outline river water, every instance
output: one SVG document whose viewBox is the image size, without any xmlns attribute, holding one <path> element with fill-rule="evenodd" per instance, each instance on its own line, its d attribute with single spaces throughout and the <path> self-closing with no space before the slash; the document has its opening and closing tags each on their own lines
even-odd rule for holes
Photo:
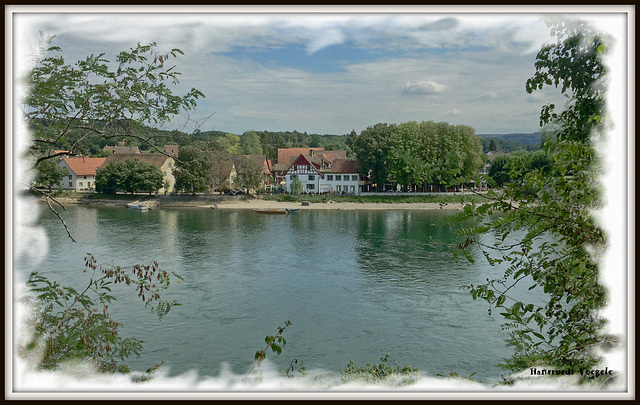
<svg viewBox="0 0 640 405">
<path fill-rule="evenodd" d="M 502 269 L 489 266 L 479 253 L 475 264 L 454 261 L 451 244 L 458 240 L 439 221 L 453 211 L 439 210 L 339 211 L 307 210 L 288 215 L 259 215 L 250 210 L 171 209 L 165 208 L 144 212 L 118 207 L 69 206 L 63 216 L 78 244 L 71 242 L 59 220 L 48 210 L 42 209 L 35 224 L 46 236 L 45 244 L 28 246 L 32 238 L 20 238 L 14 265 L 14 277 L 24 279 L 31 270 L 81 288 L 89 277 L 83 271 L 84 255 L 91 252 L 99 263 L 112 263 L 125 266 L 158 262 L 162 269 L 175 271 L 185 279 L 180 285 L 174 282 L 165 297 L 182 302 L 160 321 L 131 292 L 113 287 L 119 299 L 109 308 L 114 319 L 125 324 L 120 334 L 144 340 L 144 353 L 125 362 L 134 370 L 144 370 L 162 360 L 172 376 L 195 370 L 199 376 L 218 376 L 225 367 L 235 374 L 246 374 L 250 368 L 256 351 L 264 348 L 264 336 L 274 334 L 287 319 L 293 323 L 284 333 L 287 342 L 280 357 L 270 352 L 266 356 L 282 371 L 295 359 L 310 369 L 321 369 L 338 376 L 351 359 L 356 365 L 375 364 L 388 352 L 389 363 L 410 364 L 429 377 L 454 372 L 490 383 L 499 382 L 502 371 L 496 364 L 512 352 L 505 345 L 499 314 L 488 316 L 488 303 L 473 300 L 463 285 L 476 284 L 500 274 Z"/>
</svg>

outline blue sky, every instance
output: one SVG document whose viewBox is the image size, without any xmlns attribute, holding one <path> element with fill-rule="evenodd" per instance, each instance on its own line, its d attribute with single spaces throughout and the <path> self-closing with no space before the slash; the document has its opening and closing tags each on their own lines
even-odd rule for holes
<svg viewBox="0 0 640 405">
<path fill-rule="evenodd" d="M 380 122 L 393 123 L 429 120 L 469 125 L 479 133 L 533 132 L 538 130 L 540 108 L 549 101 L 561 105 L 565 102 L 557 89 L 548 88 L 530 95 L 525 92 L 525 82 L 534 72 L 535 57 L 542 44 L 550 40 L 543 9 L 526 12 L 445 12 L 428 7 L 395 9 L 390 8 L 308 13 L 305 8 L 276 13 L 271 9 L 248 10 L 243 8 L 228 10 L 217 8 L 86 8 L 65 14 L 61 7 L 14 14 L 14 56 L 19 63 L 30 46 L 36 46 L 38 31 L 57 36 L 54 43 L 62 48 L 68 61 L 80 60 L 90 54 L 104 52 L 110 57 L 141 42 L 157 42 L 160 51 L 178 47 L 186 53 L 174 62 L 182 74 L 181 83 L 173 89 L 180 94 L 195 86 L 206 95 L 190 118 L 204 131 L 213 129 L 240 134 L 249 130 L 291 131 L 326 134 L 349 134 Z M 606 28 L 616 27 L 616 18 L 605 18 L 601 24 Z M 173 125 L 181 128 L 187 121 L 186 117 L 177 117 Z"/>
</svg>

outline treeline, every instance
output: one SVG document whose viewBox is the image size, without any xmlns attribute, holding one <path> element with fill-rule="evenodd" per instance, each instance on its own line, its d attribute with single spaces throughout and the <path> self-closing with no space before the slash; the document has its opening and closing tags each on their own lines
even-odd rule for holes
<svg viewBox="0 0 640 405">
<path fill-rule="evenodd" d="M 349 158 L 357 158 L 353 146 L 353 141 L 357 135 L 353 130 L 349 135 L 320 134 L 312 134 L 296 131 L 247 131 L 240 135 L 222 131 L 199 131 L 189 134 L 176 130 L 162 130 L 145 126 L 127 127 L 125 122 L 111 137 L 86 137 L 82 130 L 71 130 L 50 147 L 57 150 L 72 150 L 74 154 L 81 154 L 89 156 L 102 157 L 108 156 L 108 152 L 103 151 L 104 146 L 112 146 L 123 140 L 127 146 L 136 146 L 142 151 L 156 152 L 161 151 L 163 146 L 169 144 L 176 144 L 180 147 L 195 144 L 207 144 L 218 149 L 223 149 L 232 155 L 262 154 L 267 156 L 267 159 L 276 160 L 278 148 L 319 147 L 328 150 L 346 150 Z M 520 150 L 534 151 L 540 149 L 540 133 L 533 134 L 479 135 L 483 152 L 496 151 L 508 153 Z M 100 126 L 99 122 L 92 124 Z"/>
<path fill-rule="evenodd" d="M 379 192 L 387 182 L 395 182 L 406 190 L 411 185 L 423 190 L 429 185 L 429 190 L 461 185 L 478 180 L 479 171 L 486 159 L 480 138 L 472 127 L 464 125 L 452 125 L 443 122 L 425 121 L 421 122 L 412 121 L 396 124 L 379 123 L 369 127 L 356 136 L 350 135 L 352 148 L 361 164 L 361 173 L 369 176 Z"/>
<path fill-rule="evenodd" d="M 505 137 L 496 137 L 484 135 L 480 135 L 483 149 L 484 152 L 495 151 L 508 153 L 521 150 L 532 151 L 539 150 L 541 142 L 540 135 L 538 134 L 530 134 L 528 138 L 522 137 L 522 140 L 509 139 Z"/>
</svg>

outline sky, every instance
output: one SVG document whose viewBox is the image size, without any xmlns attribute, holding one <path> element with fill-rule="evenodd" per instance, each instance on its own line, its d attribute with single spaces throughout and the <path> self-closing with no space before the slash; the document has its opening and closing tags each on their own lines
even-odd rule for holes
<svg viewBox="0 0 640 405">
<path fill-rule="evenodd" d="M 409 9 L 358 9 L 354 12 L 292 12 L 300 9 L 239 10 L 244 12 L 220 12 L 220 8 L 160 8 L 158 13 L 154 8 L 104 8 L 99 13 L 88 7 L 72 13 L 59 6 L 14 13 L 14 62 L 18 64 L 27 57 L 29 49 L 37 46 L 38 31 L 57 36 L 53 44 L 61 47 L 68 63 L 103 51 L 112 61 L 117 53 L 141 43 L 157 42 L 160 53 L 177 47 L 186 54 L 171 61 L 182 74 L 180 82 L 173 90 L 180 95 L 195 87 L 205 94 L 192 117 L 202 131 L 215 130 L 240 134 L 250 130 L 289 131 L 340 135 L 362 130 L 379 122 L 433 121 L 469 125 L 479 133 L 531 133 L 539 130 L 539 116 L 542 105 L 548 102 L 565 103 L 559 91 L 552 87 L 529 95 L 525 89 L 526 80 L 534 74 L 535 57 L 542 44 L 551 40 L 541 12 L 515 13 L 434 12 L 428 7 Z M 604 18 L 604 26 L 616 27 L 617 18 Z M 177 117 L 173 124 L 181 128 L 185 117 Z"/>
</svg>

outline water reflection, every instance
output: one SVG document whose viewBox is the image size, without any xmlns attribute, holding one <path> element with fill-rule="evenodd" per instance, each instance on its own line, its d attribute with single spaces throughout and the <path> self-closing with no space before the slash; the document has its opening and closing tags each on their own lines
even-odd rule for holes
<svg viewBox="0 0 640 405">
<path fill-rule="evenodd" d="M 256 351 L 264 344 L 264 337 L 288 319 L 294 323 L 287 331 L 287 345 L 282 356 L 272 358 L 284 370 L 295 357 L 313 368 L 322 368 L 339 373 L 351 359 L 360 364 L 374 363 L 388 351 L 399 364 L 411 364 L 431 375 L 449 372 L 452 365 L 462 374 L 476 372 L 479 379 L 498 378 L 497 360 L 507 356 L 501 331 L 494 318 L 486 316 L 486 306 L 472 300 L 460 286 L 480 281 L 497 271 L 483 264 L 454 263 L 449 245 L 456 240 L 447 227 L 434 226 L 447 212 L 397 211 L 300 211 L 290 215 L 258 215 L 250 211 L 237 211 L 164 208 L 143 212 L 117 207 L 70 207 L 69 223 L 82 237 L 77 245 L 70 243 L 57 221 L 49 215 L 42 215 L 39 221 L 50 237 L 47 261 L 52 264 L 49 271 L 69 280 L 83 276 L 69 269 L 78 269 L 83 254 L 92 251 L 100 261 L 107 260 L 126 265 L 157 260 L 164 269 L 177 271 L 185 280 L 180 284 L 173 284 L 166 297 L 183 303 L 160 323 L 132 299 L 126 298 L 114 304 L 112 313 L 124 321 L 127 334 L 145 340 L 145 350 L 141 358 L 129 362 L 134 368 L 143 370 L 163 359 L 174 375 L 195 368 L 202 375 L 217 375 L 225 361 L 236 374 L 246 372 Z"/>
</svg>

